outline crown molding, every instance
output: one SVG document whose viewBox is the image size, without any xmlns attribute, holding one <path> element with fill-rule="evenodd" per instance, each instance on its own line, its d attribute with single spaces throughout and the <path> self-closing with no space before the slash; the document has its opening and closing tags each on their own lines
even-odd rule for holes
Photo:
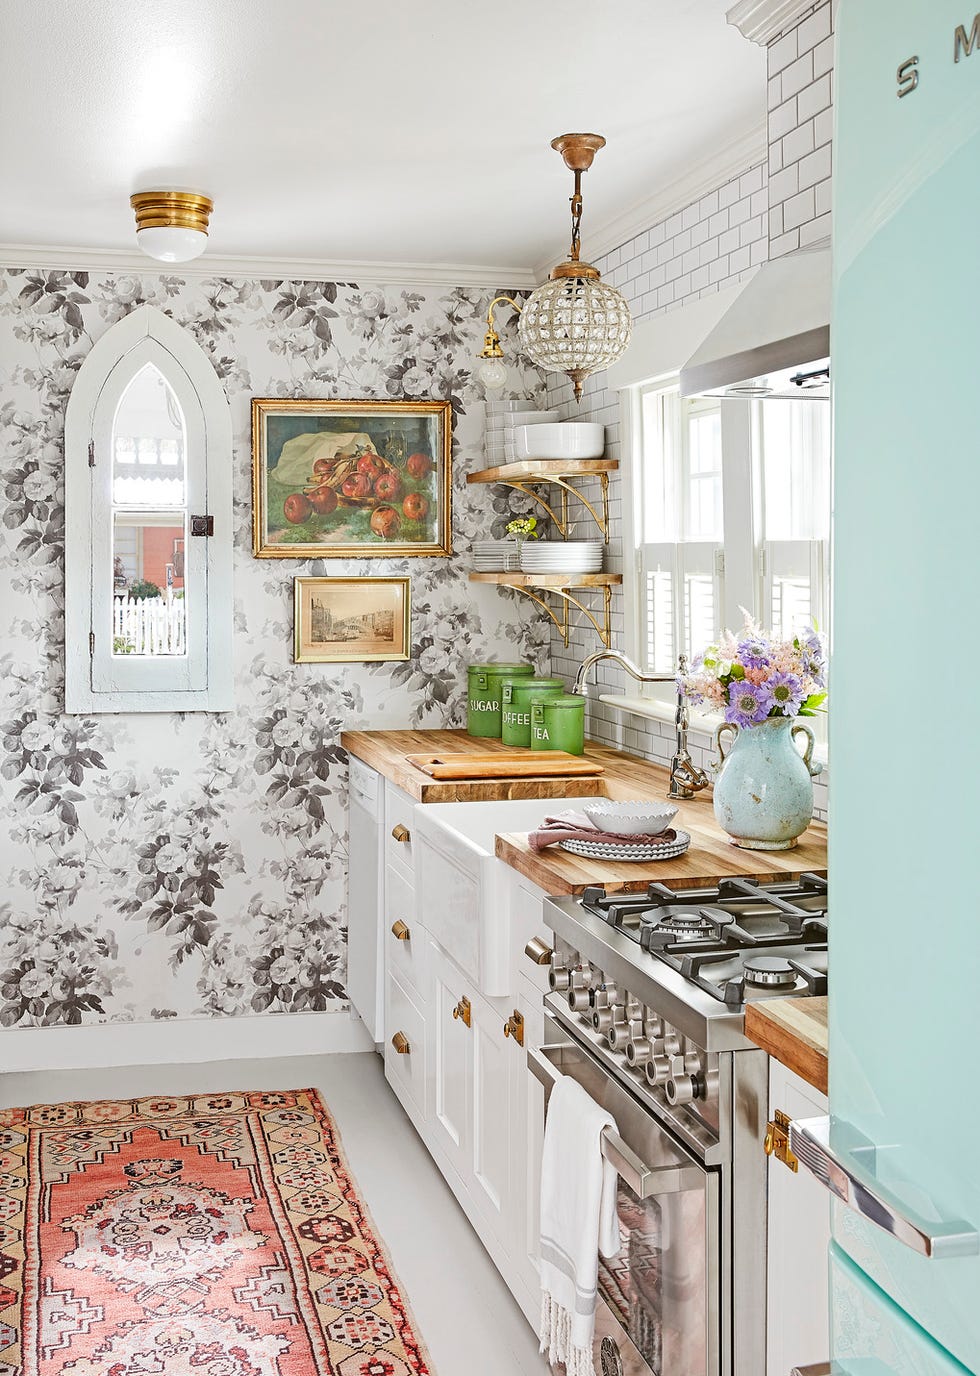
<svg viewBox="0 0 980 1376">
<path fill-rule="evenodd" d="M 665 184 L 626 211 L 596 228 L 587 227 L 584 237 L 587 249 L 586 257 L 593 262 L 645 231 L 756 164 L 765 161 L 768 155 L 766 123 L 762 122 L 741 133 L 686 170 L 683 175 Z M 554 257 L 537 266 L 537 281 L 544 281 L 559 258 Z"/>
<path fill-rule="evenodd" d="M 339 261 L 205 254 L 189 263 L 166 264 L 151 259 L 137 250 L 98 249 L 67 245 L 0 244 L 0 267 L 83 270 L 198 279 L 222 277 L 273 280 L 298 280 L 367 283 L 374 285 L 408 284 L 496 288 L 533 289 L 541 279 L 530 269 L 493 265 Z"/>
<path fill-rule="evenodd" d="M 784 30 L 790 27 L 814 6 L 814 0 L 738 0 L 727 12 L 727 22 L 735 27 L 749 40 L 764 46 L 777 37 Z"/>
</svg>

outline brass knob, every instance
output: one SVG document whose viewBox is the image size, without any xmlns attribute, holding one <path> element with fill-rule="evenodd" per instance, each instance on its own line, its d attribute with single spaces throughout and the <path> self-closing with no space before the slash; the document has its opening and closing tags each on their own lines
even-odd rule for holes
<svg viewBox="0 0 980 1376">
<path fill-rule="evenodd" d="M 455 1007 L 453 1009 L 452 1013 L 454 1020 L 461 1020 L 467 1028 L 471 1026 L 471 1006 L 470 1001 L 467 996 L 462 996 Z"/>
<path fill-rule="evenodd" d="M 397 1054 L 402 1055 L 410 1054 L 410 1044 L 408 1039 L 403 1032 L 399 1031 L 392 1036 L 391 1043 Z"/>
<path fill-rule="evenodd" d="M 410 841 L 410 832 L 408 828 L 399 823 L 392 828 L 391 835 L 396 842 L 407 843 Z"/>
<path fill-rule="evenodd" d="M 410 928 L 401 920 L 396 920 L 392 925 L 390 930 L 393 936 L 400 941 L 408 941 L 410 938 Z"/>
<path fill-rule="evenodd" d="M 524 949 L 525 956 L 536 965 L 542 966 L 550 963 L 553 953 L 542 939 L 534 936 L 526 945 Z"/>
<path fill-rule="evenodd" d="M 524 1021 L 523 1016 L 516 1008 L 503 1025 L 504 1036 L 513 1038 L 519 1046 L 524 1047 Z"/>
</svg>

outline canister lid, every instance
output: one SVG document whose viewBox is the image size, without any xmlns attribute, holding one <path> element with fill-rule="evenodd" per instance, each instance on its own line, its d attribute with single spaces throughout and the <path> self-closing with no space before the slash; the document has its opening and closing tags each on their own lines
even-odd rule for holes
<svg viewBox="0 0 980 1376">
<path fill-rule="evenodd" d="M 487 662 L 483 663 L 469 663 L 467 672 L 484 673 L 490 673 L 496 675 L 508 674 L 521 675 L 533 675 L 534 671 L 533 666 L 519 663 Z"/>
<path fill-rule="evenodd" d="M 521 678 L 514 681 L 513 686 L 514 691 L 528 692 L 535 691 L 556 690 L 563 691 L 565 682 L 560 678 L 536 677 L 534 678 Z"/>
</svg>

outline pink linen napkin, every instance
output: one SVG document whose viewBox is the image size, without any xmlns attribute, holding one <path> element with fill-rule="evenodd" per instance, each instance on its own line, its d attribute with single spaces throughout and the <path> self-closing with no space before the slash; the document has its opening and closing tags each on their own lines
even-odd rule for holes
<svg viewBox="0 0 980 1376">
<path fill-rule="evenodd" d="M 676 833 L 672 828 L 654 835 L 626 835 L 607 832 L 595 827 L 584 813 L 569 810 L 545 818 L 539 828 L 528 835 L 528 844 L 532 850 L 539 852 L 549 846 L 566 840 L 597 841 L 606 841 L 614 843 L 649 845 L 666 844 L 676 840 Z"/>
</svg>

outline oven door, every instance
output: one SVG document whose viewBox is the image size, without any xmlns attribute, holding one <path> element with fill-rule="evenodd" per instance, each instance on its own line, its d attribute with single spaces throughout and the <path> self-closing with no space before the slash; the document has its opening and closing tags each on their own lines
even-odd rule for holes
<svg viewBox="0 0 980 1376">
<path fill-rule="evenodd" d="M 622 1245 L 619 1257 L 599 1261 L 599 1303 L 596 1320 L 596 1370 L 608 1376 L 719 1376 L 722 1291 L 720 1273 L 720 1177 L 697 1160 L 607 1072 L 596 1058 L 549 1017 L 546 1022 L 549 1043 L 527 1053 L 529 1070 L 544 1084 L 546 1096 L 564 1074 L 574 1079 L 615 1118 L 618 1132 L 603 1134 L 603 1155 L 614 1164 L 619 1175 L 618 1205 Z"/>
</svg>

